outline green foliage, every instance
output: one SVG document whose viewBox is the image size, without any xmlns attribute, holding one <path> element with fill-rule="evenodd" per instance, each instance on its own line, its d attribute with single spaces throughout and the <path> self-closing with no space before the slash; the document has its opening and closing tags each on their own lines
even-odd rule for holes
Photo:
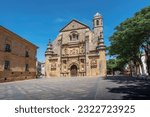
<svg viewBox="0 0 150 117">
<path fill-rule="evenodd" d="M 110 38 L 111 45 L 108 49 L 109 51 L 109 55 L 114 56 L 114 55 L 122 59 L 124 64 L 130 62 L 131 60 L 135 61 L 139 63 L 141 63 L 140 58 L 141 51 L 150 51 L 148 47 L 149 47 L 150 43 L 150 6 L 143 9 L 135 14 L 134 17 L 130 18 L 127 19 L 114 29 L 116 30 L 112 36 Z M 149 57 L 148 59 L 150 59 Z M 150 66 L 149 64 L 148 66 Z"/>
<path fill-rule="evenodd" d="M 122 59 L 115 58 L 117 59 L 111 59 L 107 60 L 107 71 L 111 73 L 113 73 L 113 72 L 118 70 L 121 71 L 123 70 L 125 64 L 123 63 L 127 63 Z"/>
<path fill-rule="evenodd" d="M 115 59 L 111 59 L 107 61 L 107 70 L 110 71 L 116 68 L 117 67 L 117 63 L 116 63 Z"/>
</svg>

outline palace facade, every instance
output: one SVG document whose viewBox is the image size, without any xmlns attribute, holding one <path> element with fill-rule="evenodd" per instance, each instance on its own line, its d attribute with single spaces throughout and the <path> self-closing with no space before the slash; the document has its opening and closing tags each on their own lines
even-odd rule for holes
<svg viewBox="0 0 150 117">
<path fill-rule="evenodd" d="M 45 53 L 46 60 L 45 63 L 45 72 L 47 77 L 57 77 L 64 76 L 62 77 L 79 76 L 101 76 L 105 77 L 106 75 L 106 53 L 103 36 L 103 20 L 102 16 L 98 13 L 97 12 L 93 19 L 93 29 L 91 30 L 87 25 L 80 22 L 76 20 L 73 20 L 60 30 L 60 32 L 57 37 L 54 41 L 53 43 L 49 42 L 48 45 L 47 49 Z"/>
<path fill-rule="evenodd" d="M 37 46 L 24 39 L 16 34 L 5 28 L 1 26 L 0 27 L 0 82 L 4 82 L 11 81 L 29 79 L 36 78 L 36 60 Z"/>
</svg>

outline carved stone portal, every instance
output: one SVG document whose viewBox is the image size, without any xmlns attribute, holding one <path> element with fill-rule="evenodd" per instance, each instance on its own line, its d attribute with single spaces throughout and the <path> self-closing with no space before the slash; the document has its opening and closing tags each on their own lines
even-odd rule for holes
<svg viewBox="0 0 150 117">
<path fill-rule="evenodd" d="M 70 69 L 70 72 L 71 76 L 75 77 L 76 75 L 77 77 L 77 66 L 76 65 L 72 65 Z"/>
</svg>

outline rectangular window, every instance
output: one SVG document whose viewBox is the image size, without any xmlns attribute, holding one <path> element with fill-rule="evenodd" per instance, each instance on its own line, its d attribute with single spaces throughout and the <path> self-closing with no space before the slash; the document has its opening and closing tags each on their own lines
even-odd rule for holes
<svg viewBox="0 0 150 117">
<path fill-rule="evenodd" d="M 25 66 L 25 71 L 29 71 L 29 65 L 27 63 Z"/>
<path fill-rule="evenodd" d="M 10 61 L 5 61 L 4 68 L 5 70 L 9 70 L 10 68 Z"/>
<path fill-rule="evenodd" d="M 84 59 L 81 59 L 81 62 L 84 63 Z"/>
<path fill-rule="evenodd" d="M 11 48 L 9 44 L 6 44 L 5 47 L 5 52 L 11 52 Z"/>
<path fill-rule="evenodd" d="M 29 52 L 27 50 L 25 53 L 25 57 L 29 57 Z"/>
</svg>

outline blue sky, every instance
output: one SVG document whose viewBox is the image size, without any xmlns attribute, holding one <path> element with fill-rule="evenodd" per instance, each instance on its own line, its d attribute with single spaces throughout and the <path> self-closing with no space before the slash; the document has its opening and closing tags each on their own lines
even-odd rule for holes
<svg viewBox="0 0 150 117">
<path fill-rule="evenodd" d="M 39 61 L 43 61 L 46 59 L 45 58 L 44 54 L 47 46 L 48 40 L 49 39 L 54 40 L 58 34 L 60 29 L 64 27 L 70 20 L 75 19 L 76 19 L 88 25 L 92 28 L 92 21 L 93 17 L 96 12 L 100 12 L 102 15 L 104 19 L 104 35 L 105 43 L 108 47 L 109 43 L 108 38 L 113 34 L 114 30 L 114 28 L 126 19 L 133 16 L 135 12 L 139 11 L 140 9 L 150 5 L 150 0 L 0 0 L 0 25 L 4 26 L 5 27 L 31 42 L 35 44 L 39 47 L 37 57 Z"/>
</svg>

